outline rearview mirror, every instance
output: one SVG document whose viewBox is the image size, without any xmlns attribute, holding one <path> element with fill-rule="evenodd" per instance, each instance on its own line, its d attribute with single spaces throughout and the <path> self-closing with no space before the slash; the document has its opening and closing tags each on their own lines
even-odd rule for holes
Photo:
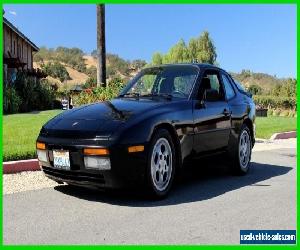
<svg viewBox="0 0 300 250">
<path fill-rule="evenodd" d="M 219 92 L 217 90 L 213 89 L 207 89 L 206 91 L 205 89 L 204 100 L 210 102 L 218 101 L 219 99 Z"/>
</svg>

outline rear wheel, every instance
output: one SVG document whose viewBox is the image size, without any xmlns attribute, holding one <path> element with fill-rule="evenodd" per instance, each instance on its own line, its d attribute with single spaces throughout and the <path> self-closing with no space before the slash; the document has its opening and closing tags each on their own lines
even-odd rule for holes
<svg viewBox="0 0 300 250">
<path fill-rule="evenodd" d="M 233 170 L 235 174 L 241 175 L 245 175 L 248 171 L 249 170 L 252 151 L 252 143 L 251 136 L 249 128 L 245 125 L 243 125 L 241 129 L 238 141 L 238 145 L 236 145 L 233 167 Z"/>
<path fill-rule="evenodd" d="M 167 195 L 171 188 L 173 181 L 175 173 L 175 151 L 173 142 L 168 130 L 162 129 L 156 132 L 153 137 L 151 141 L 148 160 L 147 174 L 148 184 L 149 190 L 152 195 L 157 198 L 161 198 Z"/>
</svg>

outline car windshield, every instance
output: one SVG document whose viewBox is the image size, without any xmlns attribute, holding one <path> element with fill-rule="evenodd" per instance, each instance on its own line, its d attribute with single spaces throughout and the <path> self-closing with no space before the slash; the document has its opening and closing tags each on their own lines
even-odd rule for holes
<svg viewBox="0 0 300 250">
<path fill-rule="evenodd" d="M 133 78 L 121 93 L 120 96 L 123 97 L 145 97 L 160 96 L 172 98 L 172 97 L 183 98 L 188 98 L 193 86 L 198 73 L 198 69 L 194 66 L 184 65 L 178 65 L 174 66 L 167 66 L 148 68 L 143 70 L 134 78 Z"/>
</svg>

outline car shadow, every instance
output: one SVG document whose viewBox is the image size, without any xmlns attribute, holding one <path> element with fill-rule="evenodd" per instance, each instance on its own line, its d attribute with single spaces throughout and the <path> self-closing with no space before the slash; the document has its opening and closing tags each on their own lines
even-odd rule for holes
<svg viewBox="0 0 300 250">
<path fill-rule="evenodd" d="M 173 205 L 201 201 L 211 199 L 232 191 L 248 186 L 252 186 L 264 188 L 272 185 L 267 182 L 270 178 L 287 174 L 292 168 L 290 167 L 252 162 L 251 168 L 248 174 L 244 176 L 232 176 L 229 170 L 228 163 L 224 164 L 222 159 L 213 160 L 201 160 L 195 160 L 185 165 L 185 168 L 181 175 L 181 178 L 176 183 L 168 197 L 162 200 L 150 200 L 142 191 L 130 190 L 101 191 L 66 185 L 55 186 L 55 190 L 71 196 L 95 202 L 99 202 L 122 206 L 142 207 L 163 206 Z"/>
</svg>

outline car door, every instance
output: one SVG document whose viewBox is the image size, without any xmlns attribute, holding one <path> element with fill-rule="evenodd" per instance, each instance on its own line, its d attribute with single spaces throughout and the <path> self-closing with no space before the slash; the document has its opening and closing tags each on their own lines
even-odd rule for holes
<svg viewBox="0 0 300 250">
<path fill-rule="evenodd" d="M 209 69 L 204 72 L 200 81 L 200 84 L 196 99 L 193 106 L 194 128 L 194 152 L 199 153 L 218 150 L 224 148 L 228 145 L 229 136 L 231 124 L 231 113 L 227 101 L 226 101 L 224 88 L 222 83 L 219 70 Z M 205 96 L 206 91 L 215 89 L 218 93 L 217 99 L 213 100 L 208 100 Z"/>
</svg>

